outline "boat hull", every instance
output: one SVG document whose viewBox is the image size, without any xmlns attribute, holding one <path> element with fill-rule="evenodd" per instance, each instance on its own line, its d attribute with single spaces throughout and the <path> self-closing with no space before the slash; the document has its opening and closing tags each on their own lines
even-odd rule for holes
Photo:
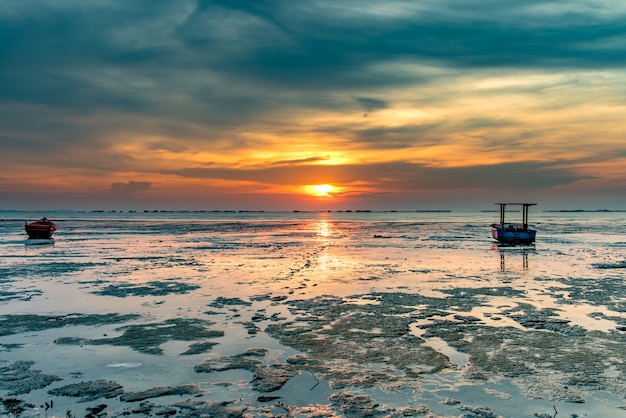
<svg viewBox="0 0 626 418">
<path fill-rule="evenodd" d="M 52 222 L 45 220 L 40 220 L 25 225 L 25 230 L 29 238 L 34 239 L 47 239 L 51 238 L 53 234 L 56 230 L 56 225 Z"/>
<path fill-rule="evenodd" d="M 531 229 L 525 229 L 517 227 L 502 227 L 499 225 L 492 225 L 491 227 L 492 237 L 499 242 L 510 244 L 530 244 L 535 243 L 536 231 Z"/>
</svg>

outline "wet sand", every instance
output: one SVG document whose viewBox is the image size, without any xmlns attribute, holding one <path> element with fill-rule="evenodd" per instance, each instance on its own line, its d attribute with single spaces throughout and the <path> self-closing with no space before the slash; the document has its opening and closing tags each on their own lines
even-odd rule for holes
<svg viewBox="0 0 626 418">
<path fill-rule="evenodd" d="M 626 296 L 623 258 L 610 248 L 540 243 L 531 247 L 497 247 L 483 236 L 441 240 L 435 232 L 426 235 L 420 226 L 342 223 L 317 220 L 313 222 L 224 228 L 219 238 L 200 232 L 138 235 L 136 230 L 87 241 L 71 241 L 72 235 L 58 237 L 54 243 L 26 244 L 19 239 L 4 245 L 0 268 L 0 388 L 4 415 L 53 417 L 76 416 L 271 416 L 334 417 L 388 416 L 471 417 L 626 416 L 626 367 L 624 360 L 626 337 Z"/>
</svg>

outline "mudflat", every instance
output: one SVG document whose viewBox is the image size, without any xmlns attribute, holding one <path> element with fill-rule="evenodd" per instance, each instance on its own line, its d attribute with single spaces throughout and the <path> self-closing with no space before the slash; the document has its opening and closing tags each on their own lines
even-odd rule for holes
<svg viewBox="0 0 626 418">
<path fill-rule="evenodd" d="M 602 226 L 612 220 L 579 220 L 576 231 L 561 239 L 546 237 L 533 246 L 501 247 L 490 241 L 478 220 L 337 219 L 316 214 L 312 219 L 197 220 L 117 219 L 103 231 L 95 220 L 77 218 L 62 222 L 54 242 L 29 242 L 15 232 L 0 245 L 0 389 L 2 414 L 22 416 L 322 416 L 418 416 L 441 417 L 626 416 L 626 367 L 623 358 L 626 336 L 625 245 L 621 236 L 604 234 Z M 571 222 L 562 220 L 555 228 L 571 229 Z M 3 229 L 11 229 L 11 221 L 3 221 Z"/>
</svg>

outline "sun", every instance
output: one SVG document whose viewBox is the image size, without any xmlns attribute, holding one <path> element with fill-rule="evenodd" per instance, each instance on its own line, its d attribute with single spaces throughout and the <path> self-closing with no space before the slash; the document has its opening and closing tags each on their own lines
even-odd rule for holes
<svg viewBox="0 0 626 418">
<path fill-rule="evenodd" d="M 316 185 L 311 185 L 307 187 L 310 193 L 315 196 L 322 197 L 332 197 L 336 191 L 336 187 L 332 185 L 328 184 L 318 184 Z"/>
</svg>

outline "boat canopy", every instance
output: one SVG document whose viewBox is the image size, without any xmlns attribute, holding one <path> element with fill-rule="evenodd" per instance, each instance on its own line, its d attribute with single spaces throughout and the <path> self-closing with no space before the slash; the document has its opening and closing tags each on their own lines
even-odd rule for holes
<svg viewBox="0 0 626 418">
<path fill-rule="evenodd" d="M 505 202 L 507 203 L 498 202 L 494 204 L 501 206 L 500 207 L 500 226 L 503 227 L 505 222 L 505 209 L 507 205 L 522 206 L 522 226 L 524 229 L 528 229 L 528 215 L 529 207 L 537 204 L 535 203 L 513 203 Z"/>
</svg>

